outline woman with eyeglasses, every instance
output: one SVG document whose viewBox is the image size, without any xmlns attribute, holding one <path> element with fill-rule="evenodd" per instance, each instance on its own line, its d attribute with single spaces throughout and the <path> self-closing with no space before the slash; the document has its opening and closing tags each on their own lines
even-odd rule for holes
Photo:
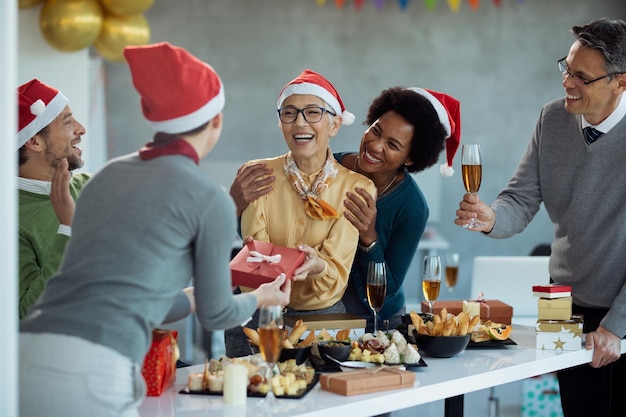
<svg viewBox="0 0 626 417">
<path fill-rule="evenodd" d="M 356 252 L 359 232 L 344 214 L 346 192 L 359 188 L 372 198 L 376 195 L 376 188 L 371 180 L 344 167 L 335 160 L 329 146 L 330 139 L 337 134 L 342 124 L 353 124 L 354 116 L 347 111 L 338 93 L 331 83 L 320 74 L 310 70 L 306 70 L 283 87 L 279 94 L 277 106 L 279 127 L 290 152 L 276 157 L 248 162 L 243 168 L 261 163 L 273 172 L 272 192 L 254 199 L 241 212 L 241 236 L 270 242 L 276 245 L 297 248 L 305 253 L 305 262 L 294 271 L 290 301 L 284 315 L 295 315 L 345 312 L 342 297 L 346 289 L 351 266 Z M 231 357 L 250 355 L 250 347 L 240 327 L 225 332 L 226 355 Z M 256 316 L 245 326 L 257 328 Z"/>
<path fill-rule="evenodd" d="M 436 164 L 442 151 L 447 148 L 446 162 L 439 168 L 443 176 L 449 176 L 453 174 L 452 166 L 454 155 L 459 145 L 461 128 L 460 121 L 460 103 L 449 95 L 420 88 L 392 87 L 381 92 L 371 103 L 365 123 L 368 127 L 363 134 L 358 152 L 342 152 L 334 155 L 338 162 L 346 168 L 364 175 L 374 181 L 378 192 L 376 200 L 362 190 L 352 189 L 346 194 L 344 202 L 344 215 L 359 232 L 358 248 L 352 265 L 348 287 L 342 299 L 348 312 L 367 319 L 367 330 L 373 329 L 373 316 L 366 297 L 367 264 L 371 261 L 385 262 L 387 266 L 387 292 L 383 306 L 378 315 L 379 319 L 394 328 L 401 323 L 401 316 L 405 311 L 405 297 L 402 285 L 426 225 L 429 214 L 428 205 L 416 181 L 408 174 L 420 172 Z M 274 168 L 260 164 L 248 166 L 240 171 L 230 191 L 240 213 L 252 201 L 268 193 L 273 194 Z"/>
</svg>

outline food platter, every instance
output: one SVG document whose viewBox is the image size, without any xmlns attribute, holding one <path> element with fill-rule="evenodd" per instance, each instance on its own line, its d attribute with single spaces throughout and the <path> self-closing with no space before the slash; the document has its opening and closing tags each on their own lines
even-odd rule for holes
<svg viewBox="0 0 626 417">
<path fill-rule="evenodd" d="M 325 361 L 319 357 L 312 355 L 309 357 L 309 361 L 316 371 L 316 373 L 326 373 L 339 372 L 341 371 L 340 366 L 336 364 L 329 361 Z M 408 370 L 417 370 L 418 368 L 427 367 L 427 363 L 421 357 L 419 362 L 410 364 L 405 363 L 397 364 L 375 364 L 376 366 L 380 366 L 384 365 L 389 366 L 404 366 Z M 362 363 L 366 364 L 369 362 L 364 362 Z"/>
<path fill-rule="evenodd" d="M 500 341 L 498 340 L 491 340 L 479 342 L 474 342 L 470 340 L 470 341 L 466 349 L 470 349 L 493 348 L 499 348 L 512 345 L 517 345 L 517 343 L 510 338 Z"/>
<path fill-rule="evenodd" d="M 275 395 L 276 398 L 283 399 L 299 399 L 304 397 L 307 393 L 311 391 L 318 382 L 319 380 L 319 375 L 315 375 L 310 383 L 305 388 L 300 390 L 294 395 Z M 224 395 L 222 391 L 212 391 L 208 390 L 200 391 L 190 391 L 187 385 L 181 390 L 179 392 L 180 394 L 195 395 L 201 395 L 220 396 Z M 256 392 L 248 391 L 247 397 L 255 397 L 264 398 L 267 394 Z"/>
</svg>

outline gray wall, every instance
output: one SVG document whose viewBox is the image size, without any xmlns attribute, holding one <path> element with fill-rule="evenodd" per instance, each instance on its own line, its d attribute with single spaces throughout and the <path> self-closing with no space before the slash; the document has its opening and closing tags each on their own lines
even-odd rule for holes
<svg viewBox="0 0 626 417">
<path fill-rule="evenodd" d="M 356 149 L 364 128 L 362 124 L 369 101 L 384 88 L 396 85 L 425 87 L 447 92 L 462 102 L 462 142 L 481 143 L 484 159 L 483 180 L 480 197 L 490 203 L 510 177 L 529 139 L 542 104 L 563 94 L 556 60 L 566 55 L 573 39 L 568 29 L 574 24 L 582 24 L 599 17 L 626 18 L 625 0 L 507 0 L 499 7 L 485 0 L 475 12 L 464 2 L 456 14 L 441 0 L 434 12 L 427 12 L 422 1 L 414 0 L 403 13 L 395 0 L 388 0 L 381 11 L 375 10 L 370 0 L 359 12 L 354 10 L 350 1 L 343 10 L 336 9 L 332 0 L 318 8 L 315 1 L 273 0 L 158 0 L 146 13 L 152 32 L 152 42 L 167 41 L 186 48 L 212 65 L 221 74 L 226 90 L 225 125 L 221 141 L 201 165 L 208 174 L 228 185 L 239 163 L 250 159 L 281 154 L 287 150 L 276 124 L 275 103 L 280 88 L 306 67 L 320 71 L 334 83 L 348 107 L 357 117 L 355 125 L 343 128 L 330 144 L 334 151 Z M 478 255 L 526 255 L 537 243 L 551 241 L 552 229 L 544 209 L 522 235 L 506 240 L 492 240 L 453 225 L 454 212 L 464 192 L 460 179 L 460 152 L 455 161 L 456 175 L 442 180 L 435 172 L 422 186 L 429 189 L 433 180 L 440 192 L 433 217 L 436 229 L 462 257 L 459 289 L 451 296 L 442 291 L 442 297 L 468 297 L 472 258 Z M 143 120 L 127 67 L 122 64 L 106 63 L 109 151 L 111 157 L 134 151 L 149 140 L 152 133 Z"/>
</svg>

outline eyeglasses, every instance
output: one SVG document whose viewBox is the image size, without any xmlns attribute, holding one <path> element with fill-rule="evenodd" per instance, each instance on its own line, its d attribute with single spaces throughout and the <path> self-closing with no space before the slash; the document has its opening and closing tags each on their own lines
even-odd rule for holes
<svg viewBox="0 0 626 417">
<path fill-rule="evenodd" d="M 335 117 L 336 115 L 335 113 L 322 107 L 313 106 L 311 107 L 307 107 L 303 109 L 299 109 L 294 107 L 286 107 L 278 109 L 278 115 L 281 122 L 286 123 L 294 123 L 298 116 L 301 112 L 305 121 L 309 123 L 315 123 L 319 122 L 322 118 L 324 113 L 328 113 Z"/>
<path fill-rule="evenodd" d="M 575 81 L 579 81 L 586 85 L 590 84 L 605 78 L 611 77 L 615 75 L 619 75 L 625 72 L 619 72 L 609 73 L 603 76 L 590 80 L 589 80 L 584 77 L 580 75 L 571 73 L 565 61 L 567 57 L 565 57 L 557 61 L 558 65 L 564 80 L 567 75 Z"/>
</svg>

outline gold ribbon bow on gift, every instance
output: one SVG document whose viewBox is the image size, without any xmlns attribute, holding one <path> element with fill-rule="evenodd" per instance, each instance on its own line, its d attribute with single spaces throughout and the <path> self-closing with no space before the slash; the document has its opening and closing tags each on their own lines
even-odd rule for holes
<svg viewBox="0 0 626 417">
<path fill-rule="evenodd" d="M 281 259 L 281 254 L 271 255 L 265 255 L 257 251 L 250 251 L 250 256 L 246 258 L 247 263 L 248 262 L 257 262 L 280 263 Z"/>
</svg>

